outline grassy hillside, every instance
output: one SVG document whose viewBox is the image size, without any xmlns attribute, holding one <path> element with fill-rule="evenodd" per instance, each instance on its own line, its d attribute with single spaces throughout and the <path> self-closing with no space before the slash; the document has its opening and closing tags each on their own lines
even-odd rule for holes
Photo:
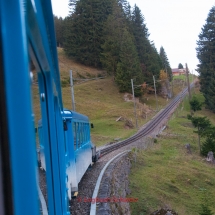
<svg viewBox="0 0 215 215">
<path fill-rule="evenodd" d="M 63 49 L 58 48 L 58 53 L 62 90 L 64 108 L 72 109 L 71 95 L 69 74 L 69 70 L 73 70 L 73 77 L 76 79 L 90 79 L 100 77 L 106 77 L 103 79 L 93 80 L 84 82 L 80 81 L 74 81 L 74 90 L 76 107 L 76 111 L 86 115 L 90 118 L 90 121 L 94 124 L 94 128 L 91 130 L 93 142 L 98 146 L 110 142 L 114 141 L 114 139 L 125 139 L 137 131 L 136 127 L 128 129 L 125 125 L 125 121 L 116 121 L 120 116 L 127 120 L 130 120 L 135 126 L 134 105 L 132 101 L 126 102 L 124 99 L 124 94 L 118 92 L 118 89 L 112 77 L 108 76 L 105 71 L 81 65 L 72 61 L 65 56 Z M 138 125 L 140 126 L 146 123 L 150 118 L 156 114 L 156 103 L 154 94 L 144 96 L 140 104 L 137 100 L 137 107 Z M 36 122 L 40 119 L 40 110 L 38 89 L 38 85 L 33 85 L 34 107 Z M 158 96 L 158 106 L 160 110 L 170 101 Z M 174 95 L 181 91 L 183 86 L 179 80 L 174 85 Z M 147 120 L 143 113 L 143 109 L 145 108 L 149 110 L 150 114 L 147 115 Z M 147 106 L 142 106 L 144 102 Z"/>
<path fill-rule="evenodd" d="M 130 181 L 130 187 L 132 192 L 131 196 L 139 198 L 139 202 L 131 204 L 133 215 L 149 214 L 154 211 L 163 207 L 167 207 L 171 209 L 175 209 L 180 215 L 198 215 L 200 210 L 200 204 L 206 203 L 215 214 L 214 196 L 215 192 L 215 167 L 207 163 L 199 154 L 197 135 L 192 131 L 196 129 L 193 128 L 191 123 L 186 117 L 189 112 L 190 113 L 188 100 L 186 100 L 184 104 L 184 108 L 182 111 L 180 106 L 169 122 L 168 127 L 158 139 L 158 142 L 151 148 L 137 153 L 137 162 L 132 165 L 131 173 L 129 177 Z M 204 109 L 195 114 L 199 116 L 208 116 L 214 125 L 215 123 L 215 115 Z M 185 148 L 185 144 L 191 143 L 192 154 L 188 154 Z M 202 95 L 198 93 L 199 99 L 204 100 Z"/>
</svg>

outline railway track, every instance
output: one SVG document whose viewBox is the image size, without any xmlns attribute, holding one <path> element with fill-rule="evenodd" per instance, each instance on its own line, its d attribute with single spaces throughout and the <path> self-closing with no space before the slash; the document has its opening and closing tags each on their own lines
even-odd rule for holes
<svg viewBox="0 0 215 215">
<path fill-rule="evenodd" d="M 124 146 L 128 145 L 140 139 L 145 136 L 149 135 L 165 118 L 169 116 L 170 112 L 176 107 L 185 96 L 188 92 L 188 88 L 186 88 L 178 95 L 160 112 L 147 124 L 147 126 L 140 130 L 135 134 L 129 138 L 127 139 L 103 148 L 98 150 L 97 153 L 99 157 L 101 157 Z M 193 87 L 194 83 L 193 83 L 189 86 Z"/>
<path fill-rule="evenodd" d="M 141 144 L 143 144 L 145 136 L 150 135 L 154 132 L 155 135 L 158 134 L 161 129 L 157 129 L 170 114 L 172 113 L 179 103 L 185 96 L 187 92 L 187 87 L 177 96 L 161 111 L 150 121 L 141 129 L 134 135 L 127 139 L 111 145 L 99 149 L 97 152 L 100 156 L 99 160 L 93 165 L 92 169 L 86 172 L 79 184 L 79 193 L 78 198 L 70 201 L 70 210 L 71 214 L 76 215 L 85 214 L 89 214 L 91 209 L 91 202 L 84 202 L 84 198 L 92 198 L 95 186 L 98 178 L 102 170 L 109 161 L 118 154 L 126 150 L 129 150 L 134 147 L 139 147 L 140 143 L 137 141 L 141 140 Z M 191 87 L 194 85 L 192 83 Z"/>
<path fill-rule="evenodd" d="M 134 135 L 127 139 L 106 147 L 100 148 L 97 152 L 100 156 L 99 160 L 93 165 L 92 169 L 86 172 L 79 184 L 79 196 L 78 194 L 79 199 L 75 199 L 71 200 L 70 204 L 71 214 L 76 215 L 85 214 L 89 214 L 91 209 L 91 202 L 84 202 L 84 198 L 92 198 L 95 186 L 96 186 L 97 178 L 99 177 L 100 173 L 107 163 L 114 157 L 118 154 L 126 150 L 129 150 L 134 147 L 138 147 L 145 144 L 144 141 L 145 136 L 153 134 L 158 134 L 160 130 L 160 125 L 166 122 L 162 122 L 167 119 L 174 110 L 179 103 L 185 96 L 187 92 L 187 88 L 186 88 L 168 104 L 164 110 L 159 112 L 156 116 Z M 83 201 L 79 201 L 80 198 Z M 192 83 L 191 87 L 194 85 Z"/>
</svg>

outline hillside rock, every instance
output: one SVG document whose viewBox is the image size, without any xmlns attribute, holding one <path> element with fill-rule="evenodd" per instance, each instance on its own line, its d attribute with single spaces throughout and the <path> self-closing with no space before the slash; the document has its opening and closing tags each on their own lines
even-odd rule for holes
<svg viewBox="0 0 215 215">
<path fill-rule="evenodd" d="M 161 209 L 156 211 L 150 214 L 151 215 L 177 215 L 179 214 L 174 211 L 169 209 L 162 209 L 164 208 Z"/>
</svg>

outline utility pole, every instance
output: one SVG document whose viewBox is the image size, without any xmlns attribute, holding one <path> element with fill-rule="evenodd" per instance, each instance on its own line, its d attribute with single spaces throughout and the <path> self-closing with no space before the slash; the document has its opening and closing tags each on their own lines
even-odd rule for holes
<svg viewBox="0 0 215 215">
<path fill-rule="evenodd" d="M 136 111 L 136 104 L 135 99 L 134 92 L 133 79 L 131 79 L 132 90 L 134 105 L 134 113 L 136 121 L 136 128 L 138 128 L 137 116 Z"/>
<path fill-rule="evenodd" d="M 193 78 L 194 74 L 193 73 L 193 69 L 192 72 L 192 84 L 193 82 Z"/>
<path fill-rule="evenodd" d="M 155 78 L 153 75 L 154 85 L 155 94 L 156 102 L 156 111 L 158 111 L 158 104 L 156 91 Z"/>
<path fill-rule="evenodd" d="M 173 88 L 173 75 L 172 78 L 171 84 L 172 90 L 172 99 L 174 97 Z"/>
<path fill-rule="evenodd" d="M 187 78 L 188 90 L 189 96 L 189 100 L 191 100 L 191 95 L 190 86 L 189 77 L 189 73 L 187 65 L 187 63 L 185 64 L 186 66 L 186 74 Z"/>
<path fill-rule="evenodd" d="M 171 91 L 172 91 L 171 98 L 173 98 L 173 78 L 172 76 L 171 87 L 172 88 Z M 170 82 L 168 79 L 168 85 L 167 83 L 168 89 L 167 88 L 168 91 L 168 95 L 170 90 L 170 89 L 169 85 L 170 87 Z M 168 74 L 167 71 L 166 66 L 165 64 L 165 69 L 167 78 L 168 78 Z"/>
<path fill-rule="evenodd" d="M 70 84 L 71 90 L 72 104 L 72 108 L 74 112 L 75 110 L 75 105 L 74 92 L 74 88 L 73 79 L 72 70 L 70 70 Z"/>
</svg>

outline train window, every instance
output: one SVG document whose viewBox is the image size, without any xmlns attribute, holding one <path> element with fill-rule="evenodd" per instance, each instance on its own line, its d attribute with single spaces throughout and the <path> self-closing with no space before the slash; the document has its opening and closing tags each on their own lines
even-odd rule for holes
<svg viewBox="0 0 215 215">
<path fill-rule="evenodd" d="M 81 125 L 82 124 L 78 123 L 78 128 L 79 126 L 78 132 L 79 140 L 79 144 L 78 145 L 80 149 L 81 145 Z"/>
<path fill-rule="evenodd" d="M 84 136 L 84 145 L 86 142 L 86 123 L 84 123 L 84 134 L 83 132 Z"/>
<path fill-rule="evenodd" d="M 81 147 L 82 143 L 82 126 L 80 122 L 79 124 L 79 133 L 80 141 L 79 145 L 80 143 L 79 147 Z"/>
<path fill-rule="evenodd" d="M 85 123 L 83 123 L 83 144 L 85 144 Z"/>
<path fill-rule="evenodd" d="M 87 124 L 85 122 L 85 142 L 87 142 Z"/>
<path fill-rule="evenodd" d="M 90 128 L 88 123 L 87 125 L 87 139 L 89 142 L 90 138 Z"/>
<path fill-rule="evenodd" d="M 85 140 L 84 136 L 85 134 L 84 127 L 84 123 L 82 123 L 82 143 L 84 146 Z"/>
<path fill-rule="evenodd" d="M 86 126 L 85 127 L 86 123 L 84 123 L 83 126 L 83 130 L 84 130 L 83 134 L 84 144 L 86 143 L 86 128 L 85 130 Z"/>
<path fill-rule="evenodd" d="M 81 127 L 81 133 L 80 131 L 81 139 L 81 147 L 83 144 L 83 123 L 80 123 Z"/>
<path fill-rule="evenodd" d="M 77 142 L 76 139 L 77 138 L 76 135 L 77 131 L 76 122 L 73 122 L 73 126 L 72 124 L 73 128 L 73 137 L 74 145 L 74 149 L 75 151 L 77 147 L 76 142 Z"/>
<path fill-rule="evenodd" d="M 77 133 L 76 131 L 77 139 L 77 148 L 81 147 L 80 146 L 80 123 L 77 122 L 76 124 L 77 128 Z"/>
</svg>

